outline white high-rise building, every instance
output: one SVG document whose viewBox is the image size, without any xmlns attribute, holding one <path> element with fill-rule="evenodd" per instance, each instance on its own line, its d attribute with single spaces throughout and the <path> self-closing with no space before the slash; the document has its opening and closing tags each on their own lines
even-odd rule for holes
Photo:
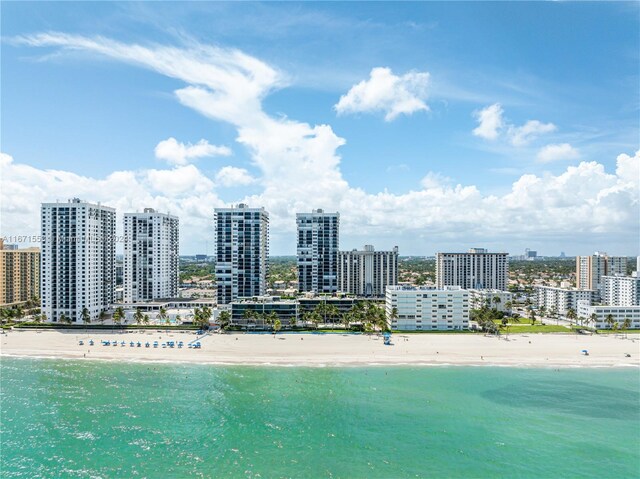
<svg viewBox="0 0 640 479">
<path fill-rule="evenodd" d="M 593 255 L 589 256 L 576 256 L 576 287 L 580 289 L 584 289 L 597 290 L 602 296 L 604 285 L 602 281 L 602 276 L 626 275 L 627 258 L 619 256 L 610 256 L 606 253 L 602 252 L 597 252 Z"/>
<path fill-rule="evenodd" d="M 266 292 L 266 277 L 268 265 L 269 241 L 269 214 L 262 208 L 250 208 L 245 204 L 240 204 L 236 207 L 226 208 L 216 208 L 214 216 L 217 297 L 219 304 L 227 304 L 240 298 L 264 296 Z"/>
<path fill-rule="evenodd" d="M 321 208 L 308 213 L 296 213 L 297 231 L 297 254 L 298 276 L 298 288 L 300 292 L 329 293 L 335 293 L 338 289 L 338 262 L 339 240 L 339 213 L 325 213 Z"/>
<path fill-rule="evenodd" d="M 485 248 L 472 248 L 466 253 L 436 253 L 436 284 L 439 289 L 448 286 L 459 286 L 465 289 L 491 289 L 506 290 L 508 277 L 508 253 L 489 253 Z"/>
<path fill-rule="evenodd" d="M 115 208 L 84 202 L 76 198 L 65 203 L 43 203 L 41 209 L 41 270 L 40 274 L 42 302 L 42 311 L 49 321 L 58 322 L 63 316 L 77 322 L 82 322 L 82 311 L 87 308 L 92 321 L 97 319 L 102 311 L 109 309 L 114 300 L 115 278 Z"/>
<path fill-rule="evenodd" d="M 603 286 L 603 294 L 601 299 L 604 304 L 615 306 L 640 306 L 640 277 L 636 276 L 602 276 Z"/>
<path fill-rule="evenodd" d="M 150 208 L 145 208 L 143 213 L 124 213 L 124 266 L 123 271 L 124 303 L 134 303 L 159 299 L 176 298 L 178 293 L 179 233 L 179 221 L 177 217 L 157 212 Z"/>
<path fill-rule="evenodd" d="M 469 292 L 457 286 L 449 286 L 444 288 L 397 286 L 388 286 L 386 290 L 385 307 L 387 322 L 391 329 L 398 330 L 453 330 L 468 329 L 469 323 Z M 397 317 L 393 317 L 395 312 Z"/>
<path fill-rule="evenodd" d="M 597 296 L 597 291 L 593 290 L 585 290 L 569 288 L 562 288 L 547 286 L 535 286 L 535 303 L 539 308 L 544 307 L 547 313 L 554 311 L 559 315 L 565 317 L 570 309 L 578 312 L 578 302 L 583 301 L 587 304 L 591 305 Z"/>
<path fill-rule="evenodd" d="M 394 247 L 392 251 L 376 251 L 372 245 L 365 245 L 363 250 L 341 251 L 338 254 L 338 290 L 345 293 L 366 297 L 384 297 L 387 286 L 398 285 L 398 246 Z"/>
</svg>

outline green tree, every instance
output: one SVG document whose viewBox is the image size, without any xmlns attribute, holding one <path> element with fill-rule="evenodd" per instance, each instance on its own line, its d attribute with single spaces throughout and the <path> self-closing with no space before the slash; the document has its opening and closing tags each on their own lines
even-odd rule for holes
<svg viewBox="0 0 640 479">
<path fill-rule="evenodd" d="M 100 311 L 98 319 L 102 325 L 103 324 L 106 319 L 106 313 L 103 309 L 102 311 Z"/>
<path fill-rule="evenodd" d="M 164 321 L 168 318 L 167 315 L 166 310 L 164 307 L 160 307 L 159 312 L 157 316 L 160 321 Z"/>
<path fill-rule="evenodd" d="M 218 322 L 220 327 L 222 331 L 226 331 L 228 328 L 230 324 L 231 320 L 231 314 L 227 311 L 221 311 L 218 317 Z"/>
<path fill-rule="evenodd" d="M 276 333 L 279 331 L 280 331 L 282 325 L 280 319 L 275 319 L 273 326 L 274 333 Z"/>
<path fill-rule="evenodd" d="M 625 331 L 625 338 L 628 337 L 627 334 L 628 330 L 631 326 L 631 319 L 627 317 L 624 319 L 623 326 L 623 327 Z"/>
<path fill-rule="evenodd" d="M 143 321 L 143 322 L 145 325 L 149 325 L 150 321 L 149 315 L 148 314 L 144 314 Z"/>
<path fill-rule="evenodd" d="M 577 318 L 577 316 L 576 312 L 573 308 L 569 308 L 567 311 L 567 312 L 566 316 L 569 321 L 571 326 L 573 326 L 574 323 Z"/>
<path fill-rule="evenodd" d="M 135 312 L 133 316 L 134 320 L 135 320 L 136 324 L 140 325 L 143 321 L 144 319 L 144 315 L 141 310 L 140 308 L 136 308 Z"/>
<path fill-rule="evenodd" d="M 91 322 L 91 318 L 89 310 L 85 307 L 84 306 L 81 313 L 81 317 L 85 325 L 90 323 Z"/>
<path fill-rule="evenodd" d="M 614 319 L 612 314 L 608 314 L 605 319 L 605 322 L 609 325 L 609 329 L 613 329 L 614 321 Z"/>
<path fill-rule="evenodd" d="M 292 330 L 293 329 L 295 328 L 297 323 L 297 319 L 295 315 L 292 315 L 289 319 L 289 326 Z"/>
</svg>

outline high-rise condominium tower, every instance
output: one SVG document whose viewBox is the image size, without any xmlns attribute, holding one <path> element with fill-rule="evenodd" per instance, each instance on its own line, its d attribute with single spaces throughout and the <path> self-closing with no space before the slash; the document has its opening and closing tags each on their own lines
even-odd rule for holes
<svg viewBox="0 0 640 479">
<path fill-rule="evenodd" d="M 239 298 L 261 296 L 266 293 L 266 280 L 269 245 L 269 214 L 262 208 L 250 208 L 244 204 L 240 204 L 236 207 L 226 208 L 216 208 L 214 214 L 217 297 L 220 304 L 227 304 Z"/>
<path fill-rule="evenodd" d="M 490 253 L 484 248 L 472 248 L 466 253 L 437 253 L 436 260 L 436 282 L 438 288 L 457 285 L 465 289 L 491 289 L 506 290 L 508 277 L 508 253 Z"/>
<path fill-rule="evenodd" d="M 177 217 L 157 212 L 150 208 L 145 208 L 143 213 L 125 213 L 124 218 L 124 266 L 123 270 L 124 300 L 127 303 L 177 297 L 178 289 L 179 235 L 179 221 Z"/>
<path fill-rule="evenodd" d="M 75 198 L 65 203 L 43 203 L 41 209 L 41 226 L 42 240 L 40 277 L 41 281 L 42 309 L 48 320 L 55 322 L 62 320 L 62 315 L 76 322 L 82 322 L 82 312 L 86 308 L 92 320 L 96 320 L 101 312 L 108 309 L 114 300 L 115 276 L 115 209 L 109 207 L 88 203 Z"/>
<path fill-rule="evenodd" d="M 5 245 L 3 240 L 0 238 L 0 306 L 17 305 L 28 301 L 34 298 L 40 298 L 40 292 L 39 277 L 40 275 L 40 248 L 26 248 L 18 249 L 16 245 Z"/>
<path fill-rule="evenodd" d="M 363 250 L 340 251 L 338 257 L 338 265 L 339 291 L 359 296 L 372 297 L 384 297 L 387 286 L 397 285 L 398 279 L 398 246 L 394 247 L 392 251 L 376 251 L 372 245 L 365 245 Z"/>
<path fill-rule="evenodd" d="M 339 239 L 339 213 L 325 213 L 321 208 L 308 213 L 296 213 L 297 231 L 297 246 L 298 286 L 300 292 L 333 293 L 338 290 L 338 261 Z"/>
<path fill-rule="evenodd" d="M 604 276 L 626 275 L 627 258 L 618 256 L 610 256 L 603 252 L 597 252 L 593 255 L 587 256 L 576 256 L 576 287 L 579 289 L 590 289 L 599 291 L 600 295 L 604 293 L 604 284 L 602 278 Z"/>
</svg>

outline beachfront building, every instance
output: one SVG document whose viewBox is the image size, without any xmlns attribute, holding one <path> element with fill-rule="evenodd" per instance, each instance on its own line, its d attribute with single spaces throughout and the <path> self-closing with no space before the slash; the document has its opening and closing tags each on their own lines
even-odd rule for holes
<svg viewBox="0 0 640 479">
<path fill-rule="evenodd" d="M 506 290 L 508 277 L 508 253 L 490 253 L 484 248 L 472 248 L 466 253 L 436 253 L 436 287 L 441 288 L 448 286 L 459 286 L 464 289 L 491 289 Z"/>
<path fill-rule="evenodd" d="M 142 320 L 146 316 L 148 321 L 152 324 L 166 324 L 168 319 L 169 324 L 184 323 L 188 324 L 193 322 L 195 308 L 209 308 L 212 312 L 212 316 L 211 321 L 214 321 L 217 303 L 214 299 L 206 298 L 174 298 L 132 303 L 128 302 L 114 306 L 123 308 L 125 315 L 123 319 L 124 324 L 136 324 L 136 312 L 139 310 L 142 314 Z M 165 313 L 163 318 L 161 312 Z"/>
<path fill-rule="evenodd" d="M 389 286 L 386 289 L 386 297 L 385 310 L 389 327 L 394 330 L 456 330 L 469 329 L 469 292 L 458 286 L 446 286 L 442 288 L 427 287 Z"/>
<path fill-rule="evenodd" d="M 298 320 L 299 303 L 295 300 L 283 300 L 278 297 L 266 296 L 231 302 L 231 324 L 237 326 L 249 329 L 270 329 L 274 325 L 269 321 L 279 319 L 282 326 L 287 326 L 294 322 Z"/>
<path fill-rule="evenodd" d="M 324 212 L 321 208 L 308 213 L 296 213 L 297 231 L 297 255 L 298 277 L 298 288 L 300 292 L 327 293 L 335 293 L 338 289 L 338 262 L 339 240 L 339 213 L 332 213 Z"/>
<path fill-rule="evenodd" d="M 96 320 L 102 312 L 108 310 L 114 301 L 115 277 L 115 209 L 98 204 L 88 203 L 75 198 L 65 203 L 43 203 L 41 209 L 41 270 L 40 274 L 41 308 L 49 321 L 58 322 L 66 318 L 76 322 L 82 322 L 82 313 L 86 308 L 92 321 Z"/>
<path fill-rule="evenodd" d="M 509 292 L 495 289 L 469 289 L 469 300 L 471 308 L 478 309 L 485 305 L 496 310 L 507 313 L 511 311 L 510 307 L 513 300 L 513 294 Z"/>
<path fill-rule="evenodd" d="M 602 276 L 603 290 L 603 294 L 601 299 L 604 304 L 615 306 L 640 306 L 640 277 L 636 276 Z"/>
<path fill-rule="evenodd" d="M 577 312 L 578 317 L 582 322 L 598 329 L 611 329 L 613 325 L 617 323 L 619 329 L 624 328 L 624 323 L 628 318 L 631 329 L 640 329 L 640 306 L 623 306 L 601 305 L 591 305 L 586 301 L 579 301 Z"/>
<path fill-rule="evenodd" d="M 17 245 L 5 245 L 3 240 L 0 238 L 0 306 L 17 306 L 35 298 L 40 298 L 40 292 L 39 277 L 40 275 L 40 249 L 35 247 L 18 249 Z"/>
<path fill-rule="evenodd" d="M 237 206 L 228 208 L 216 208 L 214 215 L 214 241 L 216 264 L 217 298 L 220 304 L 228 304 L 241 298 L 264 296 L 266 289 L 267 264 L 269 248 L 269 216 L 264 208 L 250 208 L 244 203 Z"/>
<path fill-rule="evenodd" d="M 124 213 L 124 301 L 129 303 L 133 302 L 150 301 L 162 298 L 174 298 L 178 296 L 179 232 L 179 221 L 177 217 L 167 214 L 157 212 L 151 208 L 145 208 L 142 213 Z"/>
<path fill-rule="evenodd" d="M 598 291 L 601 296 L 604 292 L 603 276 L 607 276 L 626 275 L 627 258 L 619 256 L 610 256 L 604 252 L 595 252 L 594 255 L 586 256 L 576 256 L 576 287 L 579 289 L 594 290 Z"/>
<path fill-rule="evenodd" d="M 372 245 L 365 245 L 363 250 L 342 251 L 338 253 L 338 291 L 362 297 L 384 297 L 387 286 L 398 284 L 398 247 L 396 246 L 390 251 L 376 251 Z"/>
<path fill-rule="evenodd" d="M 573 288 L 563 288 L 547 286 L 534 286 L 534 304 L 539 308 L 544 307 L 547 313 L 554 311 L 560 316 L 565 317 L 570 308 L 577 313 L 579 301 L 585 301 L 590 305 L 597 299 L 597 291 L 593 290 L 585 290 Z"/>
</svg>

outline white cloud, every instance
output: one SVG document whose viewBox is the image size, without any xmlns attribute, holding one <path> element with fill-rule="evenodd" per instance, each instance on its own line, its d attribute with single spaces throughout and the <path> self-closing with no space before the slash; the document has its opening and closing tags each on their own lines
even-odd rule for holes
<svg viewBox="0 0 640 479">
<path fill-rule="evenodd" d="M 503 113 L 503 109 L 499 103 L 496 103 L 481 110 L 473 113 L 479 124 L 473 131 L 473 135 L 489 140 L 494 140 L 498 138 L 500 131 L 504 127 L 504 122 L 502 117 Z"/>
<path fill-rule="evenodd" d="M 180 102 L 210 118 L 230 123 L 238 129 L 237 142 L 247 148 L 254 166 L 260 173 L 261 192 L 233 200 L 263 207 L 270 213 L 271 237 L 275 242 L 280 236 L 287 245 L 293 245 L 295 236 L 295 213 L 316 208 L 340 211 L 342 237 L 391 237 L 394 244 L 410 243 L 421 249 L 425 238 L 465 242 L 489 239 L 508 243 L 509 238 L 524 238 L 528 241 L 591 232 L 632 236 L 637 230 L 639 188 L 637 174 L 640 152 L 633 156 L 619 155 L 615 174 L 605 172 L 604 165 L 594 162 L 583 162 L 556 176 L 524 175 L 514 183 L 509 193 L 498 196 L 481 192 L 475 185 L 453 185 L 434 173 L 427 175 L 420 190 L 396 194 L 387 192 L 371 193 L 350 185 L 341 174 L 338 150 L 346 142 L 327 125 L 312 125 L 287 119 L 270 117 L 262 108 L 261 99 L 275 88 L 282 86 L 281 75 L 267 65 L 240 52 L 196 45 L 183 48 L 127 45 L 102 39 L 50 34 L 22 39 L 28 44 L 87 50 L 151 69 L 159 73 L 183 80 L 188 84 L 174 93 Z M 184 251 L 194 251 L 211 238 L 210 222 L 214 207 L 225 204 L 216 194 L 214 184 L 193 165 L 170 169 L 116 172 L 105 178 L 91 178 L 64 171 L 42 170 L 12 161 L 8 156 L 0 156 L 2 167 L 1 189 L 3 234 L 36 234 L 39 227 L 39 202 L 76 196 L 117 207 L 119 213 L 149 206 L 162 211 L 171 211 L 181 217 L 181 236 Z M 494 110 L 500 120 L 482 133 L 503 129 L 500 106 L 496 104 Z"/>
<path fill-rule="evenodd" d="M 518 127 L 512 126 L 509 131 L 509 134 L 511 142 L 514 146 L 524 146 L 537 137 L 542 134 L 553 132 L 558 128 L 552 123 L 543 123 L 537 120 L 529 120 L 522 126 Z"/>
<path fill-rule="evenodd" d="M 580 157 L 579 151 L 566 142 L 562 144 L 553 144 L 547 145 L 540 149 L 537 155 L 537 160 L 542 163 L 546 163 L 563 160 L 573 160 Z"/>
<path fill-rule="evenodd" d="M 409 115 L 420 110 L 428 111 L 429 108 L 426 103 L 429 78 L 429 72 L 410 72 L 400 76 L 394 75 L 390 68 L 378 67 L 371 70 L 369 79 L 354 85 L 346 94 L 341 96 L 338 102 L 334 107 L 338 114 L 344 114 L 364 112 L 369 113 L 380 111 L 385 113 L 385 121 L 392 121 L 401 114 Z"/>
<path fill-rule="evenodd" d="M 218 171 L 215 178 L 216 183 L 226 187 L 243 186 L 253 183 L 256 181 L 249 173 L 246 169 L 229 166 L 225 166 Z"/>
<path fill-rule="evenodd" d="M 442 188 L 447 186 L 451 183 L 451 179 L 439 173 L 434 172 L 430 172 L 424 177 L 423 177 L 420 183 L 423 188 L 425 189 Z"/>
<path fill-rule="evenodd" d="M 503 116 L 504 111 L 499 103 L 495 103 L 479 111 L 474 112 L 474 116 L 478 122 L 478 126 L 472 131 L 473 135 L 480 137 L 487 140 L 496 140 L 504 133 L 512 145 L 518 147 L 524 146 L 542 134 L 553 132 L 558 128 L 552 123 L 543 123 L 537 120 L 530 120 L 521 126 L 516 126 L 506 121 Z"/>
<path fill-rule="evenodd" d="M 207 140 L 202 139 L 194 145 L 178 142 L 175 138 L 171 137 L 166 140 L 160 141 L 156 146 L 154 151 L 155 155 L 158 159 L 166 160 L 169 164 L 176 165 L 186 165 L 190 160 L 203 157 L 222 156 L 230 156 L 232 152 L 227 146 L 218 146 L 209 144 Z"/>
</svg>

